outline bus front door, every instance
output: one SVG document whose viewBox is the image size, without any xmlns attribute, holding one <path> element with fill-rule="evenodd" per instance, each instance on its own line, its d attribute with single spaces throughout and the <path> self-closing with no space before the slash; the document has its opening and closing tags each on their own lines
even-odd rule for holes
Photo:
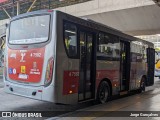
<svg viewBox="0 0 160 120">
<path fill-rule="evenodd" d="M 93 68 L 95 64 L 94 63 L 95 57 L 94 59 L 93 49 L 94 51 L 93 42 L 93 37 L 94 35 L 90 33 L 84 32 L 81 31 L 79 35 L 80 47 L 80 72 L 79 87 L 78 94 L 79 92 L 78 100 L 80 101 L 89 100 L 87 99 L 92 99 L 94 96 L 94 78 L 95 80 L 94 73 L 93 75 L 95 69 Z"/>
<path fill-rule="evenodd" d="M 149 86 L 150 86 L 154 84 L 154 77 L 155 63 L 155 49 L 151 48 L 147 48 L 147 65 L 148 69 L 147 72 L 148 70 L 147 74 L 147 78 L 146 85 Z"/>
</svg>

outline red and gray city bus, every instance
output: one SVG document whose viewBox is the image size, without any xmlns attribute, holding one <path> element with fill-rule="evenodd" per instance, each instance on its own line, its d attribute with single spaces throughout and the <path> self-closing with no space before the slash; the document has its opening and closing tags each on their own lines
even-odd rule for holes
<svg viewBox="0 0 160 120">
<path fill-rule="evenodd" d="M 120 96 L 136 90 L 141 91 L 145 90 L 145 86 L 150 86 L 154 84 L 154 65 L 155 53 L 153 44 L 125 34 L 117 30 L 90 20 L 78 18 L 55 10 L 43 10 L 23 14 L 12 18 L 7 30 L 5 56 L 4 78 L 5 84 L 5 92 L 35 99 L 47 101 L 56 103 L 71 104 L 92 100 L 97 100 L 103 103 L 113 96 Z"/>
</svg>

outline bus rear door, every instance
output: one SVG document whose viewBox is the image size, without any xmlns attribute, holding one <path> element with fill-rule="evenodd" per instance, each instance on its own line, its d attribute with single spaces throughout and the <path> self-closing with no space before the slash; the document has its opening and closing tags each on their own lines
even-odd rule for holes
<svg viewBox="0 0 160 120">
<path fill-rule="evenodd" d="M 147 48 L 147 67 L 148 65 L 147 69 L 148 67 L 147 80 L 146 85 L 149 86 L 153 85 L 154 83 L 154 76 L 155 62 L 155 49 L 151 48 Z"/>
</svg>

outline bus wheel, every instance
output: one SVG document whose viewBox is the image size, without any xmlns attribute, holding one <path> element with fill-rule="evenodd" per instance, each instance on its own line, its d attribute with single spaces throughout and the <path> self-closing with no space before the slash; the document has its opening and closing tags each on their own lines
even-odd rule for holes
<svg viewBox="0 0 160 120">
<path fill-rule="evenodd" d="M 97 98 L 98 102 L 103 103 L 105 103 L 108 99 L 110 95 L 110 89 L 108 83 L 105 81 L 103 81 L 100 85 L 97 92 Z"/>
<path fill-rule="evenodd" d="M 146 78 L 144 77 L 142 77 L 140 85 L 140 92 L 145 91 L 145 86 L 146 88 L 145 82 L 146 84 Z"/>
</svg>

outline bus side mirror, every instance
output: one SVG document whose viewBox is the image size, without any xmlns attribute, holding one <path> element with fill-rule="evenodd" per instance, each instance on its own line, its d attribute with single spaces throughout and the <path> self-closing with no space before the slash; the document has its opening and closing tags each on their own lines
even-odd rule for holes
<svg viewBox="0 0 160 120">
<path fill-rule="evenodd" d="M 5 26 L 7 29 L 9 27 L 9 23 L 6 23 Z"/>
<path fill-rule="evenodd" d="M 3 39 L 4 38 L 0 37 L 0 47 L 3 43 Z"/>
<path fill-rule="evenodd" d="M 4 46 L 6 38 L 6 34 L 2 34 L 4 35 L 0 36 L 0 48 L 1 50 L 3 46 Z"/>
<path fill-rule="evenodd" d="M 2 34 L 4 35 L 0 36 L 0 40 L 3 41 L 1 40 L 5 41 L 6 34 Z"/>
</svg>

